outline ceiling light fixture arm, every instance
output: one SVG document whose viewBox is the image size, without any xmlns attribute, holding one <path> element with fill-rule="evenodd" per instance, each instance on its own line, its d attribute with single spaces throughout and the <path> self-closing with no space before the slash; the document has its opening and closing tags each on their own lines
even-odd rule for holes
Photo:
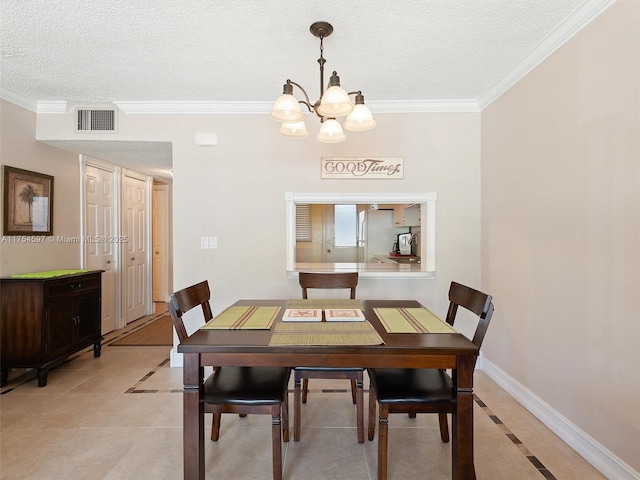
<svg viewBox="0 0 640 480">
<path fill-rule="evenodd" d="M 308 95 L 304 88 L 299 84 L 289 79 L 287 79 L 286 83 L 283 90 L 283 93 L 288 94 L 293 94 L 293 86 L 298 87 L 302 92 L 306 100 L 298 100 L 298 103 L 304 104 L 308 109 L 312 113 L 316 113 L 314 107 L 311 103 Z"/>
</svg>

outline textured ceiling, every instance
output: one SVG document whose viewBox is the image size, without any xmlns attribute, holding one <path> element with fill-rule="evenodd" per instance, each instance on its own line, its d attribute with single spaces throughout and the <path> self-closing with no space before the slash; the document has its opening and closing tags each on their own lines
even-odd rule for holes
<svg viewBox="0 0 640 480">
<path fill-rule="evenodd" d="M 91 105 L 108 102 L 274 102 L 288 77 L 306 87 L 312 102 L 319 97 L 319 41 L 309 33 L 310 24 L 321 19 L 333 23 L 334 33 L 323 41 L 326 61 L 325 81 L 332 70 L 337 70 L 347 91 L 361 89 L 375 114 L 376 102 L 480 100 L 558 29 L 582 10 L 595 10 L 612 0 L 309 0 L 299 1 L 279 0 L 99 0 L 1 0 L 1 93 L 33 101 L 66 101 L 70 105 Z"/>
</svg>

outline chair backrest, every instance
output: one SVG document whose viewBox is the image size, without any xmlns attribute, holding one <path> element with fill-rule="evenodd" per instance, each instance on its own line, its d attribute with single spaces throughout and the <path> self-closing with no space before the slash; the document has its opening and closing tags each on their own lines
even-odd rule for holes
<svg viewBox="0 0 640 480">
<path fill-rule="evenodd" d="M 483 293 L 479 291 L 452 281 L 449 292 L 449 297 L 450 303 L 446 319 L 447 323 L 453 326 L 459 305 L 479 316 L 479 321 L 472 341 L 479 349 L 481 346 L 494 310 L 494 306 L 492 302 L 492 296 Z"/>
<path fill-rule="evenodd" d="M 213 318 L 209 302 L 210 298 L 210 291 L 207 280 L 183 289 L 171 294 L 168 304 L 168 309 L 181 344 L 188 336 L 182 319 L 182 315 L 198 305 L 202 307 L 205 323 Z"/>
<path fill-rule="evenodd" d="M 319 273 L 299 272 L 299 282 L 302 289 L 302 298 L 307 300 L 307 289 L 350 289 L 350 299 L 356 299 L 356 287 L 358 283 L 358 272 L 334 273 Z"/>
</svg>

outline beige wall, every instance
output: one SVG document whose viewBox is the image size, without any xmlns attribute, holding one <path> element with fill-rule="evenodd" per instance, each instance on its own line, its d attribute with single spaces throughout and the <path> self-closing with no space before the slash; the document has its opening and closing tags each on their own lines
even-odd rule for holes
<svg viewBox="0 0 640 480">
<path fill-rule="evenodd" d="M 219 311 L 240 298 L 297 297 L 301 294 L 296 279 L 287 278 L 285 268 L 285 192 L 311 193 L 326 192 L 406 193 L 437 192 L 437 278 L 412 280 L 361 278 L 358 290 L 360 298 L 417 298 L 443 316 L 446 312 L 448 287 L 452 279 L 480 287 L 480 113 L 435 113 L 377 115 L 378 127 L 371 132 L 349 132 L 347 140 L 340 144 L 321 144 L 314 137 L 320 122 L 309 117 L 310 138 L 304 139 L 286 139 L 277 134 L 278 124 L 265 115 L 120 115 L 118 135 L 82 135 L 82 139 L 171 141 L 173 150 L 173 202 L 174 290 L 207 278 L 212 288 L 214 311 Z M 400 180 L 321 180 L 320 159 L 324 156 L 404 156 L 405 178 Z M 75 137 L 73 115 L 40 114 L 38 120 L 38 139 L 70 139 Z M 202 131 L 218 132 L 220 142 L 218 147 L 198 147 L 193 144 L 193 134 Z M 200 250 L 200 236 L 216 236 L 219 249 Z"/>
<path fill-rule="evenodd" d="M 438 192 L 438 253 L 437 278 L 414 280 L 361 278 L 358 290 L 360 298 L 418 298 L 443 314 L 446 310 L 446 292 L 452 278 L 480 286 L 479 200 L 479 141 L 480 123 L 478 114 L 378 115 L 378 128 L 372 132 L 350 133 L 348 140 L 340 145 L 323 145 L 314 139 L 292 140 L 277 135 L 278 125 L 266 116 L 231 116 L 210 126 L 220 134 L 220 146 L 213 149 L 174 145 L 174 202 L 175 288 L 207 278 L 213 287 L 214 309 L 218 310 L 239 298 L 300 297 L 300 290 L 296 279 L 287 278 L 285 271 L 285 192 Z M 404 156 L 406 177 L 402 180 L 320 180 L 320 160 L 321 156 Z M 200 235 L 218 236 L 218 250 L 198 250 Z M 192 120 L 187 136 L 189 143 L 198 124 Z"/>
<path fill-rule="evenodd" d="M 484 346 L 484 357 L 635 470 L 640 472 L 640 373 L 640 324 L 637 305 L 640 283 L 640 1 L 622 0 L 482 112 L 482 287 L 495 296 L 496 312 Z"/>
<path fill-rule="evenodd" d="M 53 176 L 54 186 L 53 237 L 49 237 L 41 244 L 28 242 L 14 243 L 17 237 L 3 237 L 0 246 L 0 276 L 51 269 L 80 268 L 80 249 L 78 244 L 55 242 L 56 236 L 64 236 L 75 237 L 79 236 L 80 214 L 78 167 L 78 156 L 39 142 L 35 141 L 36 121 L 36 114 L 4 100 L 0 100 L 0 163 Z"/>
</svg>

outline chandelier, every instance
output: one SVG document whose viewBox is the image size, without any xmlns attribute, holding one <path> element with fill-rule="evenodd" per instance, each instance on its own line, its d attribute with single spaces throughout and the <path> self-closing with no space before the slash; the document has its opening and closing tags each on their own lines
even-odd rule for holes
<svg viewBox="0 0 640 480">
<path fill-rule="evenodd" d="M 369 130 L 375 127 L 376 123 L 369 109 L 364 103 L 364 97 L 361 91 L 346 92 L 340 85 L 340 79 L 335 70 L 332 74 L 325 92 L 324 87 L 324 65 L 326 61 L 323 56 L 323 39 L 333 33 L 333 26 L 327 22 L 315 22 L 310 27 L 311 33 L 320 39 L 320 56 L 318 60 L 320 73 L 320 99 L 312 104 L 306 91 L 301 85 L 288 79 L 284 85 L 282 94 L 276 101 L 270 114 L 273 119 L 281 123 L 279 133 L 285 137 L 296 138 L 304 138 L 310 135 L 303 120 L 304 116 L 300 104 L 305 105 L 310 113 L 314 113 L 319 117 L 322 124 L 316 139 L 326 143 L 337 143 L 346 140 L 342 127 L 335 118 L 347 116 L 343 126 L 347 129 L 353 131 L 362 131 Z M 301 90 L 306 100 L 298 100 L 292 95 L 294 86 Z M 350 95 L 355 95 L 353 104 L 350 99 Z"/>
</svg>

